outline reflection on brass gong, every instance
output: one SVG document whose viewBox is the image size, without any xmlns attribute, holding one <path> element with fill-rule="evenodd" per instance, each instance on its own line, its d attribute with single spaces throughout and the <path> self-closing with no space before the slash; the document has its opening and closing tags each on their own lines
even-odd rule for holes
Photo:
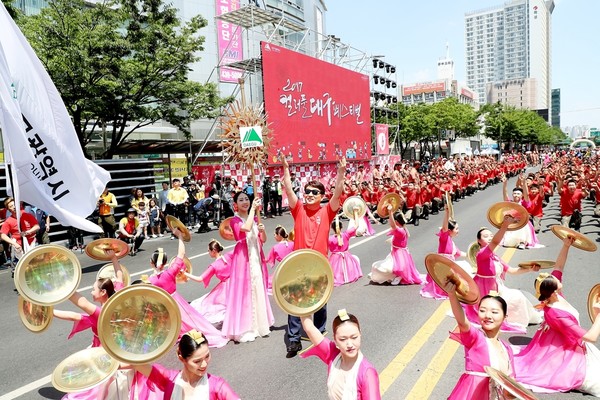
<svg viewBox="0 0 600 400">
<path fill-rule="evenodd" d="M 334 286 L 333 273 L 328 260 L 319 252 L 307 249 L 294 251 L 284 258 L 278 266 L 273 276 L 273 293 L 277 303 L 287 314 L 298 316 L 305 316 L 313 314 L 325 305 L 331 295 Z"/>
</svg>

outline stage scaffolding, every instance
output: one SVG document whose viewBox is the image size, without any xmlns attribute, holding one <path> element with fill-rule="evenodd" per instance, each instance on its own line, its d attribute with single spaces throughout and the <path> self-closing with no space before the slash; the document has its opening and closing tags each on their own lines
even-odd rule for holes
<svg viewBox="0 0 600 400">
<path fill-rule="evenodd" d="M 372 117 L 386 115 L 392 116 L 392 111 L 387 107 L 398 99 L 395 67 L 385 63 L 388 68 L 380 68 L 382 56 L 370 55 L 343 42 L 333 34 L 326 35 L 308 28 L 283 11 L 283 7 L 276 8 L 267 3 L 265 9 L 250 3 L 235 10 L 216 16 L 215 19 L 235 25 L 244 43 L 244 59 L 226 65 L 220 58 L 218 68 L 226 67 L 242 70 L 250 103 L 262 101 L 262 77 L 260 73 L 262 68 L 260 42 L 265 41 L 339 66 L 344 68 L 370 76 Z M 200 156 L 210 138 L 214 138 L 218 123 L 216 120 L 207 135 L 204 143 L 194 161 Z M 235 97 L 239 96 L 240 88 L 239 83 L 232 92 Z"/>
</svg>

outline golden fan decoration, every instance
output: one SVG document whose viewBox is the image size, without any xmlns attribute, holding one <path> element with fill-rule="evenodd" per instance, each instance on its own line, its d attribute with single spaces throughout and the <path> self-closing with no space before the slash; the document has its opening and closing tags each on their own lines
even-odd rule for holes
<svg viewBox="0 0 600 400">
<path fill-rule="evenodd" d="M 244 163 L 253 171 L 255 165 L 260 165 L 266 163 L 268 155 L 268 150 L 271 139 L 271 131 L 269 125 L 266 120 L 266 115 L 263 104 L 257 105 L 247 105 L 245 100 L 244 89 L 244 79 L 239 79 L 239 83 L 241 87 L 241 101 L 237 100 L 230 104 L 229 108 L 225 110 L 225 114 L 220 120 L 220 127 L 222 131 L 220 137 L 222 141 L 221 145 L 223 150 L 227 156 L 227 160 L 231 162 Z M 263 146 L 259 147 L 242 148 L 242 141 L 240 133 L 240 128 L 258 126 L 262 128 L 262 136 Z"/>
</svg>

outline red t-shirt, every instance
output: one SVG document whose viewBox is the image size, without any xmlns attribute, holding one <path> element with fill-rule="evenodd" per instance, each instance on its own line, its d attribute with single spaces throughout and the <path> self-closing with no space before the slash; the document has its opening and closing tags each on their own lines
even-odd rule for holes
<svg viewBox="0 0 600 400">
<path fill-rule="evenodd" d="M 0 232 L 10 236 L 12 239 L 16 240 L 19 245 L 22 246 L 22 240 L 21 235 L 17 226 L 17 221 L 14 215 L 9 216 L 0 228 Z M 31 214 L 23 211 L 20 217 L 21 231 L 24 232 L 34 226 L 38 224 L 37 219 Z M 33 242 L 37 234 L 33 233 L 27 237 L 29 245 Z"/>
<path fill-rule="evenodd" d="M 328 256 L 328 240 L 330 227 L 331 223 L 335 217 L 336 211 L 332 210 L 329 203 L 324 206 L 317 209 L 309 209 L 299 201 L 292 210 L 292 215 L 294 219 L 294 250 L 305 249 L 312 249 L 321 253 L 326 257 Z"/>
<path fill-rule="evenodd" d="M 581 211 L 581 201 L 584 196 L 583 192 L 579 189 L 575 189 L 575 191 L 571 194 L 567 187 L 563 187 L 560 194 L 560 198 L 561 216 L 568 216 L 572 215 L 574 210 L 576 209 Z"/>
<path fill-rule="evenodd" d="M 535 196 L 531 195 L 529 197 L 530 200 L 528 204 L 528 207 L 525 207 L 531 216 L 542 217 L 543 215 L 543 195 L 539 194 Z"/>
</svg>

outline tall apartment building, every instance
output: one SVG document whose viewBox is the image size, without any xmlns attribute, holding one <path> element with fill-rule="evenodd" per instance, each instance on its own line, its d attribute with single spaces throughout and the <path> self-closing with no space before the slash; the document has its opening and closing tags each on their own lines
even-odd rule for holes
<svg viewBox="0 0 600 400">
<path fill-rule="evenodd" d="M 551 102 L 551 16 L 555 6 L 554 0 L 512 0 L 501 5 L 465 14 L 466 70 L 467 85 L 475 90 L 480 104 L 496 101 L 537 110 L 549 110 Z M 520 89 L 501 94 L 496 91 L 511 85 L 516 81 L 525 82 L 529 82 L 526 94 Z M 523 101 L 522 96 L 531 100 Z"/>
<path fill-rule="evenodd" d="M 13 0 L 13 6 L 20 10 L 27 15 L 31 15 L 38 14 L 40 10 L 48 5 L 48 0 Z"/>
</svg>

